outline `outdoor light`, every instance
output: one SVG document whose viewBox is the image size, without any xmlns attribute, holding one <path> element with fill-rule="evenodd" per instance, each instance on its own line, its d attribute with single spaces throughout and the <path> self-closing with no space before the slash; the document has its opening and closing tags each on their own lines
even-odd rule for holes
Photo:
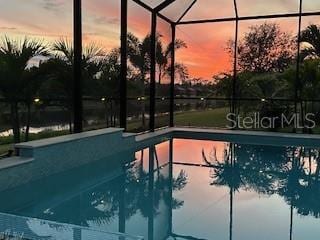
<svg viewBox="0 0 320 240">
<path fill-rule="evenodd" d="M 206 100 L 202 97 L 201 100 L 202 101 Z"/>
<path fill-rule="evenodd" d="M 166 100 L 164 99 L 166 98 L 162 97 L 162 101 Z"/>
<path fill-rule="evenodd" d="M 139 96 L 137 100 L 140 101 L 141 101 L 141 98 Z"/>
<path fill-rule="evenodd" d="M 263 98 L 262 97 L 261 102 L 265 102 L 267 100 Z"/>
<path fill-rule="evenodd" d="M 35 98 L 34 101 L 35 103 L 39 103 L 40 101 L 40 99 L 39 98 Z"/>
<path fill-rule="evenodd" d="M 145 100 L 145 97 L 141 97 L 141 100 Z"/>
<path fill-rule="evenodd" d="M 101 101 L 105 102 L 103 101 L 106 101 L 106 98 L 104 97 L 102 97 L 101 100 Z"/>
</svg>

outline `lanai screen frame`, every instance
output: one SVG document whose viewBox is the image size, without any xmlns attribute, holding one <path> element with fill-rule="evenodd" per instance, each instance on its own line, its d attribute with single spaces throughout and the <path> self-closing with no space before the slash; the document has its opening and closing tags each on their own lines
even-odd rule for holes
<svg viewBox="0 0 320 240">
<path fill-rule="evenodd" d="M 273 19 L 299 17 L 298 29 L 297 50 L 297 60 L 294 99 L 279 99 L 277 100 L 292 101 L 295 103 L 295 113 L 297 113 L 297 103 L 303 99 L 298 99 L 298 89 L 300 69 L 300 48 L 301 28 L 302 16 L 320 16 L 320 11 L 302 13 L 303 0 L 299 0 L 299 12 L 295 13 L 274 14 L 268 15 L 244 16 L 239 16 L 237 2 L 237 0 L 233 0 L 233 4 L 235 16 L 230 18 L 207 19 L 183 21 L 184 16 L 192 9 L 197 0 L 193 0 L 178 19 L 177 21 L 173 21 L 159 12 L 161 11 L 177 0 L 166 0 L 162 2 L 156 7 L 152 8 L 144 2 L 140 0 L 121 0 L 121 60 L 121 84 L 120 95 L 121 99 L 120 110 L 120 126 L 126 129 L 126 97 L 127 49 L 126 42 L 128 17 L 127 19 L 127 11 L 128 1 L 132 1 L 139 5 L 151 13 L 151 50 L 150 54 L 151 58 L 150 75 L 150 116 L 149 131 L 155 131 L 155 73 L 155 58 L 156 46 L 155 48 L 157 25 L 157 16 L 161 18 L 171 25 L 172 37 L 171 43 L 175 43 L 176 30 L 176 26 L 181 25 L 201 24 L 223 22 L 235 22 L 234 49 L 238 49 L 239 22 L 241 21 L 265 19 Z M 222 99 L 231 101 L 231 110 L 233 114 L 235 111 L 235 104 L 237 100 L 236 92 L 237 72 L 238 74 L 237 63 L 237 51 L 234 51 L 233 62 L 233 71 L 232 94 L 231 99 L 225 98 Z M 175 80 L 174 70 L 172 70 L 170 78 L 170 121 L 169 126 L 174 127 L 174 102 L 175 96 L 174 92 Z M 175 50 L 173 46 L 171 53 L 171 69 L 175 68 Z M 246 99 L 248 100 L 258 100 L 260 99 Z M 241 100 L 247 100 L 242 97 Z"/>
<path fill-rule="evenodd" d="M 300 69 L 300 49 L 301 27 L 302 17 L 307 16 L 320 16 L 320 11 L 306 12 L 302 12 L 303 0 L 299 0 L 299 12 L 293 13 L 274 14 L 249 16 L 239 16 L 237 2 L 237 0 L 229 0 L 234 2 L 233 3 L 235 17 L 192 20 L 182 20 L 198 0 L 193 0 L 181 15 L 177 21 L 173 21 L 160 12 L 178 0 L 165 0 L 157 6 L 153 8 L 147 4 L 142 0 L 121 0 L 121 58 L 120 85 L 119 89 L 120 97 L 120 127 L 127 130 L 127 73 L 128 65 L 127 61 L 128 57 L 127 52 L 128 16 L 128 1 L 132 1 L 151 13 L 151 36 L 150 55 L 151 59 L 150 72 L 150 106 L 149 113 L 150 117 L 149 126 L 149 131 L 155 131 L 155 107 L 156 93 L 155 95 L 156 85 L 155 81 L 156 75 L 156 46 L 157 16 L 171 25 L 171 43 L 174 43 L 176 38 L 176 27 L 180 25 L 188 25 L 225 22 L 235 22 L 235 31 L 234 35 L 235 43 L 234 49 L 237 49 L 239 30 L 239 22 L 243 21 L 252 20 L 291 18 L 299 18 L 298 29 L 297 52 L 297 61 L 295 83 L 295 88 L 294 99 L 271 99 L 282 101 L 291 101 L 295 103 L 295 113 L 297 113 L 297 103 L 304 100 L 299 98 L 298 93 L 298 89 Z M 82 37 L 81 0 L 74 0 L 74 80 L 74 94 L 73 98 L 74 110 L 74 132 L 80 132 L 84 129 L 82 125 L 83 119 L 82 90 L 81 62 L 82 50 Z M 231 102 L 231 111 L 235 112 L 235 104 L 237 100 L 258 100 L 260 99 L 244 98 L 238 99 L 236 95 L 237 69 L 237 51 L 234 51 L 233 62 L 233 73 L 232 94 L 231 98 L 209 98 L 215 100 L 227 100 Z M 170 119 L 169 126 L 174 127 L 174 105 L 175 95 L 174 91 L 175 81 L 175 75 L 173 70 L 170 77 Z M 175 69 L 175 49 L 173 48 L 171 52 L 171 69 Z"/>
</svg>

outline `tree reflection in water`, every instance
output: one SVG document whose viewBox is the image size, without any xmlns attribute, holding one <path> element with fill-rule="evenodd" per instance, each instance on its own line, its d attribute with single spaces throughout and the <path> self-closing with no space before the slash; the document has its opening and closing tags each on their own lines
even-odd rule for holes
<svg viewBox="0 0 320 240">
<path fill-rule="evenodd" d="M 172 203 L 169 203 L 170 199 L 170 193 L 168 187 L 171 183 L 171 179 L 160 171 L 168 166 L 166 165 L 161 167 L 157 157 L 154 158 L 157 167 L 153 173 L 149 173 L 143 169 L 143 161 L 133 162 L 126 166 L 126 178 L 125 176 L 126 182 L 125 186 L 126 197 L 125 195 L 126 203 L 126 211 L 129 215 L 127 217 L 131 216 L 139 209 L 143 215 L 143 216 L 147 217 L 149 213 L 148 203 L 147 205 L 149 195 L 148 190 L 148 185 L 149 177 L 153 174 L 157 176 L 154 182 L 154 215 L 159 207 L 160 200 L 164 200 L 166 202 L 167 206 L 172 205 L 172 209 L 177 209 L 183 205 L 183 201 L 173 198 Z M 180 191 L 186 186 L 187 182 L 187 176 L 185 171 L 181 170 L 177 177 L 172 177 L 172 191 Z"/>
<path fill-rule="evenodd" d="M 229 238 L 232 239 L 233 209 L 233 198 L 235 193 L 240 190 L 256 192 L 260 194 L 270 195 L 277 194 L 283 197 L 290 207 L 290 239 L 292 239 L 293 217 L 293 211 L 296 210 L 299 215 L 308 216 L 312 216 L 316 218 L 320 218 L 320 150 L 303 147 L 258 146 L 252 145 L 230 143 L 225 145 L 223 159 L 218 159 L 215 147 L 209 154 L 202 150 L 202 158 L 206 165 L 212 167 L 210 176 L 212 179 L 211 185 L 220 186 L 227 186 L 230 190 L 230 225 Z"/>
<path fill-rule="evenodd" d="M 171 200 L 171 194 L 168 187 L 171 183 L 171 181 L 167 173 L 168 169 L 168 162 L 161 167 L 157 157 L 154 158 L 156 168 L 152 173 L 144 170 L 143 165 L 144 161 L 142 153 L 142 159 L 127 163 L 124 167 L 124 175 L 104 185 L 95 188 L 94 191 L 83 194 L 79 208 L 82 209 L 82 214 L 74 218 L 71 222 L 84 226 L 89 226 L 89 222 L 93 222 L 97 226 L 108 224 L 116 217 L 122 215 L 118 212 L 123 211 L 125 219 L 129 219 L 140 211 L 142 217 L 149 218 L 151 210 L 154 217 L 160 214 L 160 202 L 164 201 L 166 206 L 175 209 L 179 208 L 183 205 L 183 201 L 173 198 Z M 178 176 L 172 178 L 172 187 L 172 191 L 180 191 L 187 185 L 187 175 L 182 169 Z M 148 203 L 150 199 L 150 178 L 154 178 L 153 187 L 153 211 Z M 68 207 L 62 209 L 60 205 L 59 208 L 54 211 L 54 215 L 61 211 L 61 217 L 66 216 L 65 211 L 68 211 Z M 121 210 L 121 205 L 125 208 Z M 72 204 L 77 203 L 74 200 Z"/>
<path fill-rule="evenodd" d="M 106 231 L 129 233 L 125 226 L 129 224 L 138 224 L 142 228 L 147 228 L 149 233 L 157 224 L 158 219 L 165 219 L 165 224 L 169 225 L 171 211 L 183 206 L 183 201 L 172 197 L 172 192 L 183 190 L 187 183 L 187 175 L 182 169 L 177 176 L 172 177 L 172 161 L 167 156 L 160 160 L 157 146 L 152 146 L 147 149 L 154 149 L 154 154 L 148 157 L 142 153 L 140 158 L 131 161 L 134 155 L 134 150 L 119 156 L 115 157 L 70 171 L 39 181 L 11 190 L 4 194 L 5 198 L 0 199 L 1 211 L 17 215 L 22 215 L 59 222 L 74 224 L 79 226 L 96 228 Z M 109 170 L 111 162 L 118 162 L 119 170 Z M 161 226 L 162 234 L 168 234 L 170 226 Z M 164 149 L 166 154 L 172 155 L 172 143 L 170 149 Z M 151 169 L 145 170 L 143 164 L 155 166 Z M 154 222 L 153 226 L 145 225 L 146 221 Z M 150 239 L 160 239 L 156 236 L 151 236 Z M 117 171 L 122 174 L 113 175 Z M 111 173 L 111 178 L 106 176 Z M 30 193 L 31 189 L 35 190 Z"/>
</svg>

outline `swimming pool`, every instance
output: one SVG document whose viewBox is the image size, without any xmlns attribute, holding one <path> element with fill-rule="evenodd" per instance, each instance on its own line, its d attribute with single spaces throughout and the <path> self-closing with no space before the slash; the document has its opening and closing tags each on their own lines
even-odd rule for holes
<svg viewBox="0 0 320 240">
<path fill-rule="evenodd" d="M 0 202 L 0 212 L 76 225 L 109 232 L 121 232 L 134 236 L 141 236 L 145 239 L 153 240 L 170 239 L 237 239 L 241 240 L 256 239 L 264 240 L 303 239 L 319 239 L 320 232 L 320 147 L 290 144 L 290 146 L 259 143 L 259 138 L 250 144 L 243 141 L 201 140 L 173 138 L 167 138 L 153 144 L 148 144 L 141 147 L 135 147 L 108 157 L 102 160 L 70 170 L 3 192 Z M 34 234 L 40 234 L 39 226 L 30 226 Z M 77 239 L 89 239 L 80 234 Z"/>
</svg>

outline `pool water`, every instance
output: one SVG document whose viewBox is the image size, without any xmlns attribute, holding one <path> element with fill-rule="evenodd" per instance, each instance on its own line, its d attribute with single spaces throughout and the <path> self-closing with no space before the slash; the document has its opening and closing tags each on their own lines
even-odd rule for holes
<svg viewBox="0 0 320 240">
<path fill-rule="evenodd" d="M 3 193 L 0 202 L 0 212 L 43 219 L 89 227 L 93 229 L 114 232 L 121 232 L 151 240 L 176 239 L 244 240 L 257 239 L 262 240 L 304 239 L 312 240 L 320 237 L 320 148 L 309 148 L 301 146 L 270 146 L 212 141 L 173 139 L 142 149 L 134 149 L 86 166 L 59 174 Z M 37 234 L 38 227 L 29 225 L 30 229 Z"/>
</svg>

